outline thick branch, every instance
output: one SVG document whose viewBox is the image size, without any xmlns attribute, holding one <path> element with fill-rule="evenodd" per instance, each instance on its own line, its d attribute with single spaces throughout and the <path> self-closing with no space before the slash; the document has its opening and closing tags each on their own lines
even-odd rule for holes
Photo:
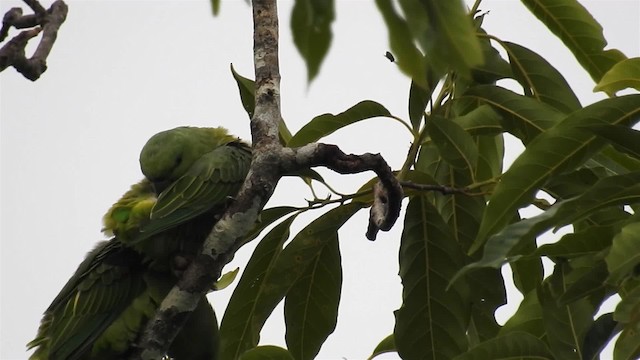
<svg viewBox="0 0 640 360">
<path fill-rule="evenodd" d="M 46 61 L 51 51 L 57 37 L 57 33 L 60 27 L 65 20 L 68 12 L 68 6 L 61 0 L 55 1 L 47 11 L 37 0 L 24 0 L 27 4 L 36 14 L 22 15 L 22 8 L 12 8 L 4 15 L 2 26 L 0 30 L 0 41 L 4 41 L 8 34 L 11 27 L 19 29 L 32 27 L 32 29 L 21 32 L 3 46 L 0 50 L 0 72 L 11 66 L 27 78 L 33 81 L 37 80 L 47 69 Z M 39 34 L 42 31 L 42 38 L 32 57 L 28 59 L 25 54 L 25 49 L 29 40 Z"/>
<path fill-rule="evenodd" d="M 344 154 L 336 145 L 312 144 L 297 149 L 283 148 L 278 140 L 278 125 L 281 118 L 280 107 L 280 78 L 278 62 L 278 20 L 275 0 L 253 0 L 254 29 L 254 58 L 256 81 L 256 104 L 251 126 L 253 145 L 253 156 L 250 170 L 240 191 L 233 202 L 215 226 L 203 245 L 202 254 L 195 259 L 182 276 L 177 286 L 172 289 L 159 308 L 154 319 L 149 322 L 139 344 L 139 353 L 133 355 L 131 359 L 157 359 L 162 357 L 185 322 L 189 313 L 195 309 L 199 300 L 221 273 L 223 268 L 233 257 L 236 251 L 243 243 L 243 238 L 258 219 L 258 215 L 272 194 L 281 176 L 294 170 L 318 166 L 325 166 L 340 173 L 354 173 L 373 169 L 381 180 L 376 188 L 367 238 L 374 239 L 378 230 L 389 230 L 398 217 L 402 198 L 402 189 L 385 161 L 380 155 L 366 154 L 360 156 Z"/>
</svg>

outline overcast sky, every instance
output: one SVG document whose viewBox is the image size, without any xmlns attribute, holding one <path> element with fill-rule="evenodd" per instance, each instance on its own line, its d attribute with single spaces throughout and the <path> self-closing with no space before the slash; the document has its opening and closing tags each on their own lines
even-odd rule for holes
<svg viewBox="0 0 640 360">
<path fill-rule="evenodd" d="M 0 74 L 1 233 L 0 340 L 0 359 L 26 359 L 25 344 L 34 337 L 43 312 L 94 244 L 104 238 L 100 232 L 102 215 L 140 176 L 138 153 L 148 138 L 157 132 L 182 125 L 227 127 L 236 135 L 249 139 L 248 119 L 240 103 L 237 88 L 229 72 L 230 62 L 244 76 L 253 77 L 251 12 L 244 0 L 223 1 L 220 18 L 212 18 L 208 1 L 68 1 L 70 12 L 48 61 L 49 70 L 34 84 L 10 69 Z M 282 111 L 289 126 L 294 132 L 316 115 L 328 112 L 337 113 L 365 99 L 379 101 L 398 117 L 407 118 L 407 98 L 409 82 L 383 55 L 388 50 L 387 35 L 380 16 L 371 0 L 337 0 L 333 44 L 318 79 L 307 88 L 304 64 L 293 47 L 288 26 L 292 1 L 280 1 L 281 35 Z M 393 331 L 393 311 L 400 306 L 400 282 L 396 272 L 401 220 L 391 233 L 383 233 L 373 244 L 364 238 L 368 218 L 363 210 L 340 231 L 344 278 L 338 327 L 318 356 L 323 359 L 362 359 L 369 355 L 378 342 Z M 488 33 L 525 46 L 543 55 L 563 73 L 585 105 L 604 97 L 591 92 L 594 84 L 558 39 L 548 34 L 547 30 L 516 0 L 484 1 L 480 9 L 490 11 L 483 24 Z M 404 128 L 389 119 L 373 119 L 342 130 L 327 139 L 349 153 L 380 152 L 395 169 L 401 167 L 411 138 Z M 603 26 L 611 47 L 620 48 L 628 57 L 640 56 L 640 2 L 636 0 L 591 0 L 583 2 Z M 303 205 L 311 195 L 298 179 L 281 182 L 271 203 Z M 261 344 L 284 345 L 284 326 L 279 306 L 263 331 Z M 353 191 L 372 176 L 366 175 L 330 177 L 340 192 Z M 232 288 L 210 296 L 221 319 Z M 242 270 L 255 244 L 242 248 L 229 268 L 239 266 Z M 0 0 L 1 14 L 14 6 L 25 6 L 19 1 Z M 509 309 L 516 307 L 519 296 L 513 296 Z M 518 145 L 512 146 L 511 155 L 518 153 Z M 294 228 L 299 229 L 305 222 L 297 221 Z M 503 319 L 510 310 L 500 311 Z M 320 196 L 327 192 L 318 186 Z"/>
</svg>

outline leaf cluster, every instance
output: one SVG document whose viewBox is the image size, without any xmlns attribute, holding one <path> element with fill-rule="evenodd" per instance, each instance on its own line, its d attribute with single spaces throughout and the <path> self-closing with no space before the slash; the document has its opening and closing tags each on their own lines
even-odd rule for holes
<svg viewBox="0 0 640 360">
<path fill-rule="evenodd" d="M 407 186 L 405 194 L 409 201 L 400 242 L 399 258 L 403 305 L 395 312 L 395 330 L 377 346 L 371 357 L 394 350 L 404 359 L 489 359 L 523 358 L 550 359 L 595 359 L 616 334 L 615 359 L 636 359 L 640 354 L 638 336 L 640 300 L 640 221 L 635 213 L 640 199 L 640 133 L 632 128 L 640 119 L 640 94 L 614 96 L 620 90 L 640 88 L 639 59 L 628 59 L 616 49 L 607 49 L 601 26 L 577 0 L 522 0 L 523 5 L 563 42 L 595 82 L 595 91 L 603 91 L 611 97 L 583 106 L 561 73 L 538 53 L 483 31 L 484 16 L 479 12 L 480 0 L 468 12 L 461 1 L 375 0 L 389 33 L 390 60 L 412 80 L 408 93 L 407 118 L 393 115 L 382 105 L 367 99 L 338 114 L 319 114 L 293 135 L 282 121 L 279 136 L 284 146 L 297 147 L 316 141 L 344 127 L 379 116 L 402 123 L 413 137 L 412 146 L 397 176 Z M 275 359 L 313 359 L 336 326 L 342 283 L 342 272 L 338 230 L 350 217 L 371 204 L 372 180 L 354 194 L 334 193 L 332 198 L 311 200 L 308 207 L 279 207 L 265 210 L 250 240 L 265 231 L 240 279 L 221 324 L 222 359 L 268 356 Z M 309 82 L 316 76 L 330 46 L 334 1 L 297 0 L 291 17 L 294 42 L 307 64 Z M 275 307 L 284 300 L 287 349 L 258 346 L 260 330 Z M 525 298 L 513 316 L 502 326 L 495 321 L 494 311 L 506 302 L 505 280 L 499 269 L 507 263 L 512 269 L 515 285 Z M 301 213 L 339 203 L 292 236 L 289 228 Z M 253 82 L 232 71 L 249 117 L 253 114 Z M 509 168 L 504 169 L 506 133 L 518 139 L 526 147 Z M 571 231 L 553 243 L 538 246 L 540 235 L 567 225 Z M 622 298 L 614 311 L 593 319 L 601 304 L 614 294 Z M 312 171 L 299 175 L 312 187 L 315 180 L 329 186 L 320 175 Z M 519 210 L 531 206 L 540 208 L 540 214 L 523 220 Z M 543 277 L 542 258 L 553 261 L 553 274 Z M 504 78 L 513 80 L 517 87 L 502 87 Z"/>
</svg>

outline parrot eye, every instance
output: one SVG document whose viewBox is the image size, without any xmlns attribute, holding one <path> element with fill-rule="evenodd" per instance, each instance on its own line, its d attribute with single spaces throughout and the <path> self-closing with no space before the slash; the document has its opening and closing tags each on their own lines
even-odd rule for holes
<svg viewBox="0 0 640 360">
<path fill-rule="evenodd" d="M 178 155 L 175 159 L 175 166 L 179 166 L 181 164 L 182 160 L 182 155 Z"/>
</svg>

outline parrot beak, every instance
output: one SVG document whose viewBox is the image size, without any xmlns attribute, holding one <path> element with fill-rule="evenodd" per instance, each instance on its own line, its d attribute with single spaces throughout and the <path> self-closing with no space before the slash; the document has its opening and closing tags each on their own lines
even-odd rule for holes
<svg viewBox="0 0 640 360">
<path fill-rule="evenodd" d="M 167 180 L 162 180 L 164 181 L 155 181 L 152 183 L 154 191 L 155 191 L 156 195 L 160 195 L 166 188 L 168 188 L 171 183 L 171 182 Z"/>
</svg>

